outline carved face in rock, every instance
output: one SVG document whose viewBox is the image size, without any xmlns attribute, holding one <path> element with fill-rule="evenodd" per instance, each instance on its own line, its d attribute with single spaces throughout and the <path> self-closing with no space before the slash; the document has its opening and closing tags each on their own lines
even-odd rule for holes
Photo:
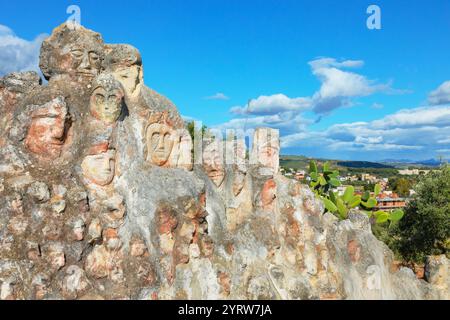
<svg viewBox="0 0 450 320">
<path fill-rule="evenodd" d="M 177 167 L 180 168 L 184 168 L 188 170 L 192 170 L 193 166 L 192 155 L 193 144 L 192 139 L 188 131 L 183 129 L 180 135 L 179 154 L 177 162 Z"/>
<path fill-rule="evenodd" d="M 254 154 L 255 159 L 257 163 L 266 168 L 268 168 L 277 173 L 279 166 L 279 132 L 276 130 L 268 128 L 260 128 L 256 129 L 254 139 L 254 153 L 256 150 L 256 154 Z"/>
<path fill-rule="evenodd" d="M 105 186 L 111 183 L 114 177 L 115 171 L 115 150 L 108 150 L 108 151 L 86 156 L 83 161 L 81 167 L 82 167 L 83 175 L 89 180 L 95 184 L 102 186 Z"/>
<path fill-rule="evenodd" d="M 25 141 L 26 147 L 32 152 L 46 159 L 55 159 L 59 157 L 66 139 L 66 133 L 69 125 L 68 120 L 68 111 L 65 103 L 62 98 L 56 98 L 31 113 L 32 120 Z"/>
<path fill-rule="evenodd" d="M 261 191 L 261 203 L 263 210 L 268 211 L 272 210 L 273 209 L 274 201 L 276 197 L 276 184 L 274 180 L 270 179 L 264 183 L 263 187 Z"/>
<path fill-rule="evenodd" d="M 115 70 L 113 74 L 116 79 L 121 82 L 126 92 L 129 96 L 133 96 L 137 89 L 137 88 L 141 81 L 140 78 L 140 67 L 136 65 L 128 67 L 122 67 Z"/>
<path fill-rule="evenodd" d="M 263 165 L 267 167 L 274 168 L 278 166 L 279 152 L 279 148 L 270 143 L 268 143 L 264 145 L 259 149 L 260 161 Z"/>
<path fill-rule="evenodd" d="M 92 85 L 94 89 L 91 95 L 90 102 L 90 110 L 92 115 L 96 118 L 108 124 L 116 123 L 122 113 L 124 93 L 121 85 L 111 74 L 102 74 L 96 78 Z"/>
<path fill-rule="evenodd" d="M 245 183 L 245 179 L 247 170 L 246 165 L 246 149 L 245 140 L 241 139 L 237 139 L 239 140 L 234 141 L 234 147 L 236 159 L 233 167 L 234 171 L 233 186 L 233 193 L 235 196 L 239 195 L 243 188 Z"/>
<path fill-rule="evenodd" d="M 203 167 L 209 177 L 217 187 L 221 186 L 224 180 L 225 176 L 225 169 L 223 161 L 223 153 L 220 147 L 220 143 L 216 142 L 213 142 L 206 147 L 203 152 Z"/>
<path fill-rule="evenodd" d="M 78 75 L 89 77 L 94 77 L 98 75 L 101 69 L 101 60 L 100 55 L 98 52 L 74 45 L 70 50 L 71 62 L 72 62 L 70 68 L 73 71 Z"/>
<path fill-rule="evenodd" d="M 139 51 L 135 48 L 129 45 L 124 45 L 120 44 L 118 45 L 109 45 L 110 50 L 105 59 L 105 64 L 106 68 L 122 85 L 128 97 L 133 97 L 138 93 L 140 85 L 143 83 L 142 60 Z"/>
<path fill-rule="evenodd" d="M 87 29 L 81 27 L 74 29 L 64 24 L 54 30 L 51 36 L 44 41 L 41 48 L 40 65 L 42 71 L 46 79 L 59 74 L 68 74 L 74 76 L 80 76 L 83 78 L 91 80 L 100 73 L 102 68 L 103 52 L 103 40 L 99 34 Z"/>
<path fill-rule="evenodd" d="M 168 161 L 174 147 L 175 141 L 175 137 L 174 130 L 166 124 L 155 123 L 150 125 L 147 129 L 146 135 L 147 153 L 147 160 L 156 165 L 160 166 L 164 166 Z"/>
<path fill-rule="evenodd" d="M 246 173 L 245 171 L 240 169 L 241 168 L 237 168 L 234 174 L 233 187 L 233 194 L 236 196 L 238 196 L 241 192 L 244 186 L 245 182 Z"/>
</svg>

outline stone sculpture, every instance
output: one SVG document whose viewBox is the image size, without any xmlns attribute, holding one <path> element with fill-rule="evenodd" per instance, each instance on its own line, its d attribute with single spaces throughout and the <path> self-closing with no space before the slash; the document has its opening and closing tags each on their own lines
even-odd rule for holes
<svg viewBox="0 0 450 320">
<path fill-rule="evenodd" d="M 157 166 L 171 168 L 183 168 L 188 170 L 192 170 L 192 141 L 191 137 L 186 129 L 175 129 L 168 112 L 156 112 L 150 116 L 148 123 L 145 130 L 145 147 L 144 149 L 146 161 Z"/>
<path fill-rule="evenodd" d="M 411 269 L 393 270 L 393 253 L 373 236 L 368 217 L 356 211 L 350 212 L 348 219 L 341 221 L 324 211 L 323 204 L 308 187 L 279 173 L 279 133 L 272 128 L 256 129 L 249 160 L 246 156 L 244 139 L 230 141 L 234 161 L 228 162 L 224 157 L 224 143 L 218 140 L 206 141 L 201 156 L 203 163 L 192 168 L 192 140 L 176 107 L 167 99 L 144 85 L 141 55 L 135 48 L 127 45 L 104 44 L 100 34 L 81 27 L 72 28 L 64 23 L 41 46 L 40 67 L 49 84 L 42 84 L 36 73 L 17 73 L 0 78 L 0 107 L 2 114 L 0 125 L 0 299 L 364 299 L 448 299 L 448 260 L 445 256 L 427 259 L 426 281 L 417 280 Z"/>
<path fill-rule="evenodd" d="M 233 182 L 233 195 L 238 196 L 244 187 L 247 170 L 246 152 L 247 150 L 244 139 L 236 139 L 233 143 L 233 148 L 234 152 L 235 160 L 232 167 L 234 173 Z"/>
<path fill-rule="evenodd" d="M 91 149 L 90 154 L 85 157 L 81 165 L 83 171 L 83 175 L 91 182 L 97 185 L 101 186 L 105 186 L 111 183 L 114 177 L 115 171 L 115 150 L 109 149 L 107 144 L 102 144 L 104 145 L 97 146 Z"/>
<path fill-rule="evenodd" d="M 67 75 L 71 78 L 83 81 L 90 81 L 100 73 L 102 69 L 102 62 L 104 58 L 104 45 L 101 36 L 97 33 L 82 27 L 74 29 L 65 23 L 54 30 L 51 36 L 44 41 L 41 48 L 40 57 L 40 67 L 46 79 L 48 80 L 55 76 Z"/>
<path fill-rule="evenodd" d="M 274 201 L 276 198 L 276 184 L 274 180 L 270 179 L 265 182 L 261 191 L 261 201 L 262 209 L 265 211 L 272 211 L 274 208 Z"/>
<path fill-rule="evenodd" d="M 146 131 L 147 158 L 147 162 L 148 161 L 158 166 L 163 166 L 167 164 L 174 148 L 175 142 L 175 134 L 173 129 L 167 125 L 158 123 L 154 123 L 149 125 Z"/>
<path fill-rule="evenodd" d="M 207 175 L 216 186 L 217 187 L 221 186 L 225 178 L 225 172 L 224 157 L 222 143 L 217 140 L 215 140 L 205 147 L 203 151 L 203 167 Z"/>
<path fill-rule="evenodd" d="M 193 158 L 192 160 L 193 142 L 191 136 L 186 129 L 178 129 L 179 140 L 179 144 L 177 161 L 176 168 L 183 168 L 189 171 L 193 169 Z"/>
<path fill-rule="evenodd" d="M 113 124 L 118 120 L 124 109 L 124 91 L 121 84 L 110 74 L 106 73 L 101 73 L 93 82 L 93 88 L 90 100 L 90 111 L 92 116 L 108 124 Z"/>
<path fill-rule="evenodd" d="M 254 133 L 253 142 L 253 147 L 251 157 L 251 163 L 259 165 L 265 170 L 261 171 L 271 175 L 278 173 L 279 168 L 279 152 L 280 148 L 279 137 L 279 131 L 269 128 L 257 128 Z"/>
<path fill-rule="evenodd" d="M 123 85 L 128 99 L 135 101 L 139 95 L 143 82 L 143 73 L 141 56 L 138 50 L 132 46 L 119 44 L 120 45 L 110 45 L 109 48 L 110 52 L 106 55 L 105 62 L 105 69 L 109 72 Z"/>
<path fill-rule="evenodd" d="M 31 113 L 31 123 L 25 141 L 26 147 L 33 153 L 44 159 L 51 160 L 58 158 L 61 155 L 62 149 L 66 141 L 68 128 L 70 125 L 68 111 L 65 103 L 62 98 L 57 98 L 39 107 Z"/>
</svg>

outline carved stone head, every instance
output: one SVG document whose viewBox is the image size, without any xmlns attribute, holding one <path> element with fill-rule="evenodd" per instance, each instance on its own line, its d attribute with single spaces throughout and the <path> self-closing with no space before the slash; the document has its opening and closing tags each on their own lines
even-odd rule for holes
<svg viewBox="0 0 450 320">
<path fill-rule="evenodd" d="M 203 167 L 208 176 L 218 188 L 221 186 L 224 180 L 225 176 L 225 170 L 223 153 L 223 149 L 221 148 L 222 144 L 218 141 L 214 141 L 208 145 L 203 151 Z"/>
<path fill-rule="evenodd" d="M 268 128 L 259 128 L 255 130 L 254 137 L 252 155 L 252 162 L 270 170 L 272 174 L 278 172 L 279 168 L 279 152 L 280 148 L 279 137 L 279 131 L 274 129 Z"/>
<path fill-rule="evenodd" d="M 66 74 L 72 76 L 78 76 L 83 79 L 91 80 L 100 73 L 104 56 L 103 51 L 103 41 L 100 34 L 84 28 L 83 27 L 71 28 L 66 24 L 62 25 L 54 29 L 52 35 L 43 42 L 40 54 L 40 67 L 44 75 L 47 80 L 56 75 L 61 75 Z"/>
<path fill-rule="evenodd" d="M 90 150 L 90 154 L 85 157 L 81 165 L 83 174 L 86 179 L 95 184 L 101 186 L 105 186 L 111 183 L 114 177 L 115 173 L 115 150 L 109 149 L 107 142 L 106 144 L 95 146 Z"/>
<path fill-rule="evenodd" d="M 175 133 L 173 129 L 166 124 L 157 123 L 153 123 L 148 126 L 146 133 L 147 159 L 150 162 L 158 166 L 163 166 L 167 164 L 169 160 L 173 150 L 175 143 Z"/>
<path fill-rule="evenodd" d="M 234 142 L 235 158 L 235 162 L 233 165 L 234 176 L 233 181 L 233 193 L 235 196 L 239 195 L 243 188 L 245 183 L 245 179 L 247 171 L 246 162 L 246 151 L 247 151 L 244 139 L 238 139 Z"/>
<path fill-rule="evenodd" d="M 116 45 L 109 45 L 110 52 L 106 55 L 105 62 L 105 69 L 109 72 L 122 84 L 125 90 L 127 97 L 135 97 L 139 92 L 140 87 L 143 83 L 143 73 L 141 56 L 138 50 L 130 45 L 120 44 Z"/>
<path fill-rule="evenodd" d="M 276 186 L 277 188 L 275 181 L 271 179 L 265 182 L 261 191 L 261 201 L 262 209 L 265 211 L 269 211 L 273 210 L 274 206 L 274 201 L 276 198 Z"/>
<path fill-rule="evenodd" d="M 115 123 L 119 118 L 123 110 L 124 92 L 121 84 L 110 74 L 106 73 L 98 76 L 93 83 L 93 88 L 90 100 L 90 112 L 95 118 L 109 124 Z"/>
<path fill-rule="evenodd" d="M 28 130 L 25 140 L 25 144 L 28 150 L 42 158 L 49 160 L 55 159 L 59 157 L 66 140 L 66 136 L 69 125 L 69 119 L 68 110 L 63 98 L 59 97 L 39 107 L 31 113 L 31 124 Z"/>
<path fill-rule="evenodd" d="M 187 170 L 192 170 L 193 166 L 193 156 L 192 152 L 193 148 L 193 143 L 192 138 L 188 131 L 185 129 L 179 129 L 178 132 L 180 132 L 180 139 L 178 151 L 179 153 L 176 165 L 176 167 L 181 168 L 183 168 Z"/>
</svg>

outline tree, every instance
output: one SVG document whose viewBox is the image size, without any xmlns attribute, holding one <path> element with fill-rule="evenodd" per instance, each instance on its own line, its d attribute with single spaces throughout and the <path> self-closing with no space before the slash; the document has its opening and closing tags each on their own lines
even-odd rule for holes
<svg viewBox="0 0 450 320">
<path fill-rule="evenodd" d="M 366 183 L 368 184 L 363 184 L 364 188 L 364 191 L 367 191 L 372 192 L 374 189 L 376 184 L 372 183 Z"/>
<path fill-rule="evenodd" d="M 449 254 L 450 225 L 450 167 L 448 165 L 421 178 L 415 189 L 417 193 L 407 207 L 405 216 L 398 224 L 394 235 L 399 239 L 396 245 L 399 252 L 406 261 L 423 262 L 427 255 Z"/>
<path fill-rule="evenodd" d="M 194 121 L 190 121 L 186 123 L 186 127 L 190 134 L 191 135 L 192 141 L 194 141 L 195 133 L 195 123 Z M 206 125 L 202 125 L 201 132 L 201 136 L 204 136 L 208 130 Z"/>
<path fill-rule="evenodd" d="M 410 189 L 413 187 L 413 183 L 411 180 L 404 178 L 397 178 L 399 179 L 394 179 L 394 180 L 391 184 L 393 191 L 395 192 L 402 197 L 408 197 Z"/>
</svg>

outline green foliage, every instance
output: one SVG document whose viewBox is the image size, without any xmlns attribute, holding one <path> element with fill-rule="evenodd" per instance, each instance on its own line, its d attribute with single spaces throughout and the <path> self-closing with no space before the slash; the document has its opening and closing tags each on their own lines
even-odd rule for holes
<svg viewBox="0 0 450 320">
<path fill-rule="evenodd" d="M 380 211 L 372 211 L 377 205 L 376 197 L 381 193 L 381 185 L 374 185 L 374 192 L 373 197 L 368 190 L 362 196 L 355 194 L 354 186 L 348 186 L 342 196 L 340 196 L 332 190 L 342 184 L 338 181 L 339 171 L 331 169 L 328 161 L 324 164 L 321 170 L 315 162 L 311 160 L 309 171 L 311 180 L 309 185 L 319 197 L 323 200 L 326 211 L 334 214 L 341 219 L 347 219 L 350 209 L 358 207 L 370 217 L 374 223 L 381 224 L 389 221 L 396 222 L 400 220 L 404 214 L 402 210 L 397 210 L 391 213 Z"/>
<path fill-rule="evenodd" d="M 190 134 L 192 139 L 192 141 L 194 141 L 195 133 L 195 122 L 193 121 L 191 121 L 186 123 L 186 127 Z M 201 135 L 203 136 L 207 133 L 208 129 L 206 125 L 203 125 L 201 129 Z"/>
<path fill-rule="evenodd" d="M 390 179 L 390 183 L 392 190 L 400 196 L 403 197 L 408 197 L 409 195 L 409 190 L 412 189 L 415 183 L 414 180 L 410 179 L 402 178 L 393 178 L 395 179 Z"/>
<path fill-rule="evenodd" d="M 401 260 L 403 259 L 398 249 L 399 243 L 399 237 L 397 236 L 398 230 L 398 226 L 399 222 L 394 221 L 387 223 L 376 224 L 372 225 L 372 231 L 376 238 L 385 243 L 394 253 L 397 259 Z"/>
<path fill-rule="evenodd" d="M 435 172 L 432 172 L 421 178 L 415 189 L 417 193 L 407 207 L 405 216 L 399 222 L 394 234 L 398 239 L 398 251 L 406 261 L 423 262 L 427 255 L 445 254 L 449 255 L 450 223 L 450 168 L 448 165 Z M 394 216 L 398 219 L 399 215 Z"/>
<path fill-rule="evenodd" d="M 404 214 L 405 214 L 403 210 L 402 210 L 396 209 L 398 210 L 395 210 L 391 213 L 390 220 L 394 222 L 398 222 L 399 221 L 403 218 Z"/>
<path fill-rule="evenodd" d="M 394 177 L 398 175 L 398 170 L 393 168 L 347 168 L 347 173 L 353 175 L 359 175 L 362 173 L 366 173 L 383 177 L 387 178 Z"/>
<path fill-rule="evenodd" d="M 339 175 L 339 171 L 335 170 L 331 170 L 329 162 L 324 163 L 323 167 L 319 168 L 315 162 L 311 160 L 309 169 L 310 179 L 311 177 L 310 187 L 317 193 L 315 194 L 321 195 L 328 194 L 329 190 L 333 189 L 335 187 L 339 187 L 341 184 L 337 178 Z"/>
</svg>

